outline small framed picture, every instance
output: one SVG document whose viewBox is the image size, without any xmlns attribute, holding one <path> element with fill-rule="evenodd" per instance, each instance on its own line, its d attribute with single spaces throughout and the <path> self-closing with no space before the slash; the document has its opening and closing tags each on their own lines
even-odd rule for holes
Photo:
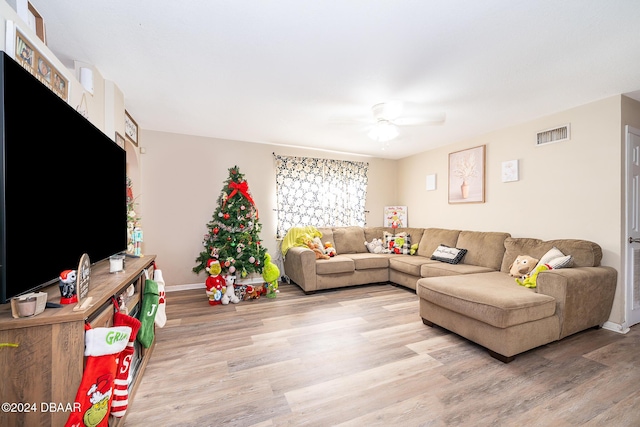
<svg viewBox="0 0 640 427">
<path fill-rule="evenodd" d="M 128 139 L 136 146 L 138 146 L 138 126 L 129 113 L 125 109 L 125 134 Z"/>
<path fill-rule="evenodd" d="M 117 145 L 123 148 L 124 148 L 125 140 L 123 136 L 116 131 L 115 134 L 115 141 Z"/>
<path fill-rule="evenodd" d="M 518 160 L 513 160 L 507 161 L 502 162 L 502 182 L 511 182 L 519 180 L 519 175 Z"/>
</svg>

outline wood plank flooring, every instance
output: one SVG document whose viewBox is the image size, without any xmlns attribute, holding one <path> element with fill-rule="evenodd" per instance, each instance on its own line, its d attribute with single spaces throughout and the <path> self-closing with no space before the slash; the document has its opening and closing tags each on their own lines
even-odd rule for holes
<svg viewBox="0 0 640 427">
<path fill-rule="evenodd" d="M 418 298 L 413 291 L 390 285 L 354 287 L 305 295 L 296 285 L 284 283 L 276 299 L 263 298 L 226 306 L 209 306 L 203 289 L 167 293 L 167 324 L 156 332 L 157 344 L 125 420 L 125 427 L 295 426 L 640 426 L 640 329 L 634 327 L 625 335 L 602 329 L 589 330 L 520 355 L 508 365 L 491 358 L 485 349 L 441 328 L 424 326 L 419 315 Z"/>
</svg>

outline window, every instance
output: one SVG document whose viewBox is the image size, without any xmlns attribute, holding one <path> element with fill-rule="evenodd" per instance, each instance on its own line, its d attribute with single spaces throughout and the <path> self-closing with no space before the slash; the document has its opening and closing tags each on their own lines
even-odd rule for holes
<svg viewBox="0 0 640 427">
<path fill-rule="evenodd" d="M 317 227 L 330 226 L 346 226 L 355 225 L 364 226 L 368 163 L 315 158 L 282 156 L 274 154 L 276 165 L 277 229 L 278 238 L 284 236 L 291 227 L 312 225 Z"/>
</svg>

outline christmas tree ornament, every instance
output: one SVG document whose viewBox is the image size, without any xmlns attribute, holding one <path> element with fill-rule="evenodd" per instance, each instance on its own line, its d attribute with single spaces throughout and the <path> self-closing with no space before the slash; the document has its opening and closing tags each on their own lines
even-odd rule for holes
<svg viewBox="0 0 640 427">
<path fill-rule="evenodd" d="M 213 233 L 217 235 L 219 233 L 220 229 L 217 227 L 216 226 L 213 230 Z"/>
</svg>

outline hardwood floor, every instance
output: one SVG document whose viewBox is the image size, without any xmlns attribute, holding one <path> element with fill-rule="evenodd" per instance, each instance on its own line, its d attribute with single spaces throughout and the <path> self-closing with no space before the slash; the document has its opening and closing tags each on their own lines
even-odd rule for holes
<svg viewBox="0 0 640 427">
<path fill-rule="evenodd" d="M 589 330 L 520 355 L 508 365 L 491 358 L 486 350 L 442 328 L 424 326 L 418 312 L 418 299 L 413 291 L 390 285 L 356 287 L 305 295 L 296 285 L 281 284 L 277 299 L 262 298 L 226 306 L 209 306 L 203 289 L 167 293 L 167 324 L 156 332 L 157 343 L 125 421 L 125 426 L 403 426 L 640 426 L 640 330 L 635 326 L 625 335 L 602 329 Z"/>
</svg>

